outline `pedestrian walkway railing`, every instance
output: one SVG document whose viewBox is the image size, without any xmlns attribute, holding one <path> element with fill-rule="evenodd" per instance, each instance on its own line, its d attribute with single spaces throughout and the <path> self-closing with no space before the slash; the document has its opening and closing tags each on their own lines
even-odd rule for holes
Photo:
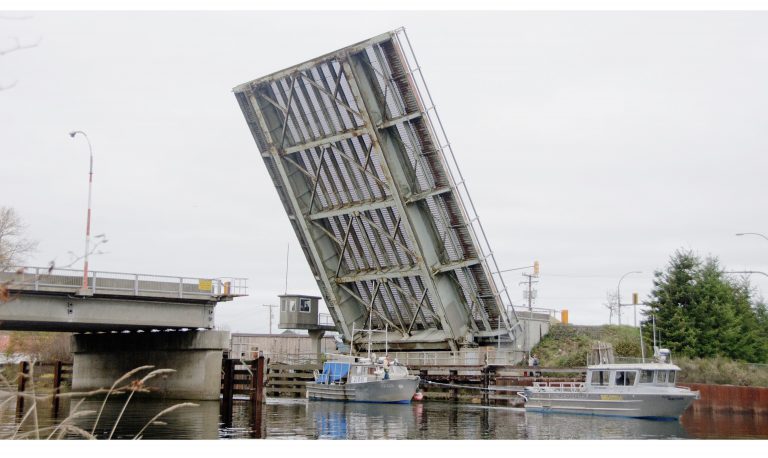
<svg viewBox="0 0 768 458">
<path fill-rule="evenodd" d="M 457 352 L 445 351 L 403 352 L 390 352 L 391 356 L 407 366 L 475 366 L 498 365 L 517 365 L 527 357 L 527 353 L 519 350 L 498 349 L 489 347 L 466 350 L 461 350 Z"/>
<path fill-rule="evenodd" d="M 325 326 L 335 326 L 335 324 L 330 314 L 320 313 L 318 315 L 318 325 Z"/>
<path fill-rule="evenodd" d="M 131 296 L 177 298 L 181 299 L 198 299 L 247 296 L 247 278 L 201 278 L 100 271 L 88 271 L 88 291 L 92 294 L 109 294 Z M 14 266 L 0 270 L 0 281 L 9 289 L 35 291 L 63 291 L 82 292 L 83 274 L 82 270 L 23 266 Z"/>
</svg>

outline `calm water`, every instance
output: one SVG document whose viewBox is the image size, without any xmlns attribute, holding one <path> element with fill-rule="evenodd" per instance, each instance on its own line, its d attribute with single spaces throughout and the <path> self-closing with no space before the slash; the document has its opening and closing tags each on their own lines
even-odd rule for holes
<svg viewBox="0 0 768 458">
<path fill-rule="evenodd" d="M 235 401 L 231 420 L 221 415 L 218 402 L 200 402 L 198 407 L 183 407 L 160 418 L 164 424 L 154 424 L 145 429 L 144 439 L 228 439 L 255 438 L 278 439 L 617 439 L 768 438 L 768 416 L 687 413 L 679 422 L 670 422 L 552 414 L 525 413 L 522 409 L 436 402 L 424 402 L 407 405 L 385 405 L 274 399 L 270 399 L 256 416 L 246 401 Z M 112 438 L 131 439 L 155 415 L 176 402 L 132 399 L 123 415 Z M 124 399 L 108 403 L 96 431 L 98 438 L 107 438 L 124 404 Z M 13 409 L 6 406 L 0 413 L 0 436 L 16 428 Z M 72 420 L 74 424 L 88 431 L 92 430 L 95 414 Z M 40 405 L 40 428 L 51 424 L 50 407 Z M 78 410 L 99 410 L 101 401 L 85 401 Z M 73 404 L 63 406 L 60 418 L 66 417 Z"/>
</svg>

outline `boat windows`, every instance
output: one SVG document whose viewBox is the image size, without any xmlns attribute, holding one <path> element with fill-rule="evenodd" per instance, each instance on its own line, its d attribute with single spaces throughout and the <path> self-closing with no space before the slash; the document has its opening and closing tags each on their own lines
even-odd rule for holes
<svg viewBox="0 0 768 458">
<path fill-rule="evenodd" d="M 656 379 L 656 383 L 663 384 L 667 383 L 667 372 L 669 371 L 657 371 Z"/>
<path fill-rule="evenodd" d="M 654 373 L 652 370 L 642 370 L 641 372 L 640 379 L 639 383 L 653 383 Z"/>
<path fill-rule="evenodd" d="M 669 371 L 668 376 L 668 383 L 673 384 L 675 383 L 676 373 L 676 371 Z"/>
<path fill-rule="evenodd" d="M 609 371 L 592 371 L 591 385 L 596 386 L 608 386 L 610 378 L 609 377 Z"/>
<path fill-rule="evenodd" d="M 634 385 L 636 377 L 636 371 L 616 371 L 615 380 L 615 386 L 630 386 Z"/>
</svg>

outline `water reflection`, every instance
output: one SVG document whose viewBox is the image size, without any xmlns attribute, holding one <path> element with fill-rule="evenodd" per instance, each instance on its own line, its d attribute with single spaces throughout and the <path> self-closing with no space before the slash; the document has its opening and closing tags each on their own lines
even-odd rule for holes
<svg viewBox="0 0 768 458">
<path fill-rule="evenodd" d="M 144 439 L 341 439 L 345 440 L 370 439 L 646 439 L 673 438 L 768 438 L 768 416 L 728 414 L 690 410 L 679 422 L 571 415 L 527 413 L 522 409 L 461 404 L 432 401 L 407 405 L 391 404 L 370 404 L 312 401 L 301 399 L 270 399 L 259 408 L 253 408 L 248 401 L 235 401 L 230 415 L 223 415 L 218 401 L 197 402 L 198 407 L 185 407 L 171 412 L 160 418 L 162 423 L 149 425 L 142 435 Z M 180 401 L 133 398 L 121 415 L 125 402 L 125 397 L 110 397 L 95 430 L 96 437 L 103 440 L 110 435 L 113 425 L 117 424 L 113 438 L 131 439 L 158 413 Z M 69 416 L 78 400 L 62 402 L 60 414 L 55 418 L 49 403 L 39 403 L 38 420 L 41 428 L 49 427 Z M 0 410 L 0 434 L 13 432 L 18 424 L 13 405 L 5 404 Z M 86 431 L 92 431 L 96 413 L 73 419 L 72 423 Z M 84 400 L 77 411 L 99 411 L 103 399 Z M 27 421 L 21 431 L 30 431 L 32 421 Z"/>
<path fill-rule="evenodd" d="M 305 422 L 303 428 L 300 421 L 289 421 L 300 417 L 301 411 L 295 406 L 282 406 L 275 404 L 267 406 L 266 437 L 303 437 L 321 439 L 541 439 L 634 439 L 688 437 L 680 422 L 665 422 L 617 418 L 550 414 L 526 413 L 521 409 L 465 405 L 435 402 L 404 405 L 362 404 L 314 401 L 305 404 Z"/>
<path fill-rule="evenodd" d="M 195 401 L 196 406 L 183 407 L 165 414 L 158 419 L 160 423 L 148 424 L 154 416 L 166 409 L 182 402 L 177 400 L 133 399 L 126 405 L 124 399 L 111 399 L 105 405 L 94 432 L 95 436 L 100 439 L 108 438 L 112 434 L 112 439 L 132 439 L 146 426 L 142 434 L 143 439 L 217 439 L 219 435 L 219 401 Z M 91 431 L 96 420 L 96 414 L 73 419 L 73 424 L 87 431 Z M 102 399 L 84 400 L 77 410 L 98 412 L 102 405 Z M 67 409 L 70 413 L 78 401 L 71 400 Z"/>
<path fill-rule="evenodd" d="M 660 421 L 612 417 L 542 413 L 526 413 L 525 417 L 526 431 L 526 438 L 533 439 L 642 439 L 681 438 L 687 437 L 686 431 L 680 423 L 675 421 Z"/>
<path fill-rule="evenodd" d="M 768 438 L 768 415 L 741 414 L 737 413 L 730 414 L 716 413 L 709 410 L 698 410 L 690 409 L 681 419 L 681 423 L 692 438 L 742 439 L 747 438 Z"/>
<path fill-rule="evenodd" d="M 330 439 L 403 439 L 408 438 L 409 432 L 416 429 L 416 415 L 414 410 L 420 408 L 422 404 L 416 405 L 394 404 L 370 404 L 335 402 L 314 401 L 306 403 L 306 419 L 313 438 Z"/>
</svg>

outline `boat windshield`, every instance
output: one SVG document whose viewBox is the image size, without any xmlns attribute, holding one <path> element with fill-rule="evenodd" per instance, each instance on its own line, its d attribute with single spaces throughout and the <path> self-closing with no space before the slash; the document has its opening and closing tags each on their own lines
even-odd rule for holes
<svg viewBox="0 0 768 458">
<path fill-rule="evenodd" d="M 591 381 L 591 385 L 596 386 L 608 386 L 610 378 L 609 377 L 609 371 L 601 370 L 592 371 Z"/>
<path fill-rule="evenodd" d="M 635 383 L 636 375 L 636 371 L 616 371 L 615 378 L 615 386 L 633 386 Z"/>
<path fill-rule="evenodd" d="M 652 370 L 642 370 L 640 376 L 639 384 L 640 383 L 653 383 L 654 373 Z"/>
</svg>

